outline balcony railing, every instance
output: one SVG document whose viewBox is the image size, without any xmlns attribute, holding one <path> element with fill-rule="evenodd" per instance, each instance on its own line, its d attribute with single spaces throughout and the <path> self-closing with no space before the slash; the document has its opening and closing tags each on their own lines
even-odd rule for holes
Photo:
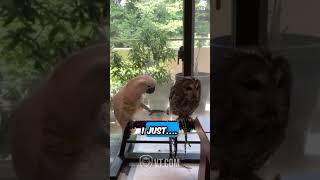
<svg viewBox="0 0 320 180">
<path fill-rule="evenodd" d="M 198 37 L 194 39 L 195 43 L 194 42 L 195 46 L 195 47 L 199 47 L 197 45 L 199 41 L 205 41 L 202 46 L 203 47 L 209 47 L 210 45 L 210 37 Z M 111 44 L 117 43 L 128 42 L 132 42 L 140 40 L 138 39 L 133 39 L 135 38 L 129 39 L 123 39 L 115 38 L 111 38 Z M 181 38 L 169 38 L 168 41 L 169 41 L 169 45 L 171 44 L 170 42 L 181 41 L 180 45 L 172 47 L 171 45 L 171 48 L 177 49 L 181 46 L 182 46 L 183 39 Z M 117 48 L 124 48 L 122 47 L 114 47 Z M 130 47 L 129 49 L 131 49 Z"/>
</svg>

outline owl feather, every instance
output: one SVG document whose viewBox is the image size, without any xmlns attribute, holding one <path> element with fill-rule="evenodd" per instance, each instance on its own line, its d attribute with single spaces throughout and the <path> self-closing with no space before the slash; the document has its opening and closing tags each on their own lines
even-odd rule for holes
<svg viewBox="0 0 320 180">
<path fill-rule="evenodd" d="M 186 150 L 186 144 L 190 145 L 187 140 L 187 132 L 191 132 L 190 131 L 193 125 L 191 116 L 195 110 L 196 110 L 199 105 L 200 100 L 201 96 L 201 84 L 199 80 L 192 77 L 184 77 L 183 79 L 179 80 L 177 80 L 172 88 L 171 87 L 169 98 L 169 105 L 170 103 L 169 111 L 173 114 L 177 115 L 178 116 L 177 121 L 179 122 L 180 126 L 184 131 L 185 135 L 185 152 Z"/>
<path fill-rule="evenodd" d="M 277 57 L 273 58 L 271 53 L 266 49 L 249 49 L 241 50 L 224 59 L 224 64 L 218 69 L 214 75 L 213 98 L 213 109 L 214 119 L 213 123 L 214 131 L 214 159 L 219 171 L 219 177 L 221 180 L 228 179 L 236 179 L 243 180 L 260 179 L 255 174 L 278 149 L 285 139 L 286 129 L 288 122 L 290 98 L 291 76 L 289 64 L 285 58 L 281 57 Z"/>
</svg>

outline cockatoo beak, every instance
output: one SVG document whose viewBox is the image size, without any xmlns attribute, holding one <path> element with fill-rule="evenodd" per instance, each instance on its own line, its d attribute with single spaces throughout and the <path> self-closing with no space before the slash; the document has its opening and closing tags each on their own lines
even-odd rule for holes
<svg viewBox="0 0 320 180">
<path fill-rule="evenodd" d="M 155 91 L 155 87 L 151 87 L 153 88 L 148 88 L 146 92 L 146 93 L 151 94 Z"/>
</svg>

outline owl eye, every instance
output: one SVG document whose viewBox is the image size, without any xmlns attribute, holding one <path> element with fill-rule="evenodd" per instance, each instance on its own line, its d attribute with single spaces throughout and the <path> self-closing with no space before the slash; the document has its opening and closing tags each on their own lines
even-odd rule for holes
<svg viewBox="0 0 320 180">
<path fill-rule="evenodd" d="M 242 86 L 246 88 L 247 90 L 252 91 L 257 91 L 261 89 L 262 85 L 259 81 L 255 80 L 248 80 L 250 81 L 246 81 L 242 83 Z"/>
</svg>

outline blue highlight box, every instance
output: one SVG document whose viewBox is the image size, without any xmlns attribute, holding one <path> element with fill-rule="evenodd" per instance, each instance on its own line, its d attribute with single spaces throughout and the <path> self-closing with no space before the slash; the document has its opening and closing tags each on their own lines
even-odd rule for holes
<svg viewBox="0 0 320 180">
<path fill-rule="evenodd" d="M 145 129 L 143 126 L 141 129 L 141 135 L 145 135 L 148 137 L 177 137 L 179 133 L 180 128 L 179 127 L 179 123 L 176 121 L 165 121 L 167 122 L 161 121 L 150 121 L 152 122 L 148 122 L 147 121 Z"/>
</svg>

